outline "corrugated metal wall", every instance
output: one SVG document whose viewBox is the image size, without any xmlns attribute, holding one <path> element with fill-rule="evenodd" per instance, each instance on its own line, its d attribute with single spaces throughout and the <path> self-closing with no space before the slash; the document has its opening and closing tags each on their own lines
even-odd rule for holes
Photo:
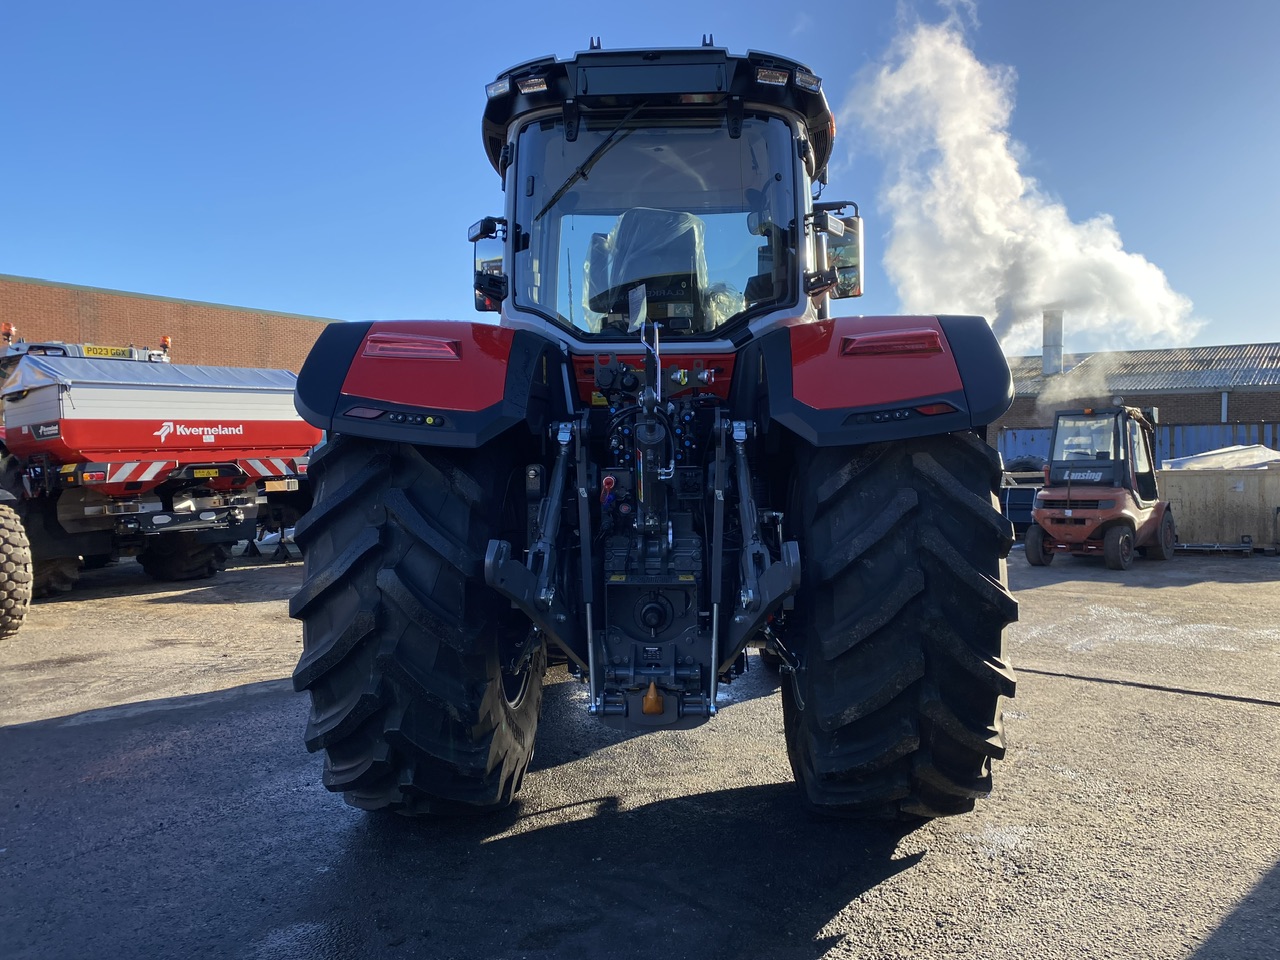
<svg viewBox="0 0 1280 960">
<path fill-rule="evenodd" d="M 1228 446 L 1259 444 L 1280 450 L 1280 422 L 1191 425 L 1158 425 L 1156 441 L 1160 461 L 1194 455 Z M 999 449 L 1006 463 L 1024 456 L 1048 458 L 1051 428 L 1030 428 L 1024 429 L 1002 428 L 999 438 Z"/>
<path fill-rule="evenodd" d="M 1161 461 L 1194 455 L 1228 446 L 1260 444 L 1275 449 L 1280 449 L 1280 423 L 1253 423 L 1249 424 L 1164 425 L 1158 426 L 1157 437 L 1158 452 Z"/>
</svg>

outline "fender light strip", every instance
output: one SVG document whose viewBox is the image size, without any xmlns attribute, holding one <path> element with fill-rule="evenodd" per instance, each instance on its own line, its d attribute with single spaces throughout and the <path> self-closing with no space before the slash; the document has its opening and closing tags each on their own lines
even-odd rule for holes
<svg viewBox="0 0 1280 960">
<path fill-rule="evenodd" d="M 846 336 L 842 338 L 841 356 L 929 356 L 943 353 L 940 331 L 926 328 Z"/>
<path fill-rule="evenodd" d="M 390 333 L 384 332 L 371 334 L 366 340 L 363 352 L 364 357 L 451 360 L 461 360 L 461 346 L 459 341 L 427 335 L 407 333 Z"/>
</svg>

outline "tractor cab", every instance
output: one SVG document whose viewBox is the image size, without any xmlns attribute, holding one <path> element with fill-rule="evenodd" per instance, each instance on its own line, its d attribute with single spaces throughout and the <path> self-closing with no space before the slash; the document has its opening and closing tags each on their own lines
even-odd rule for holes
<svg viewBox="0 0 1280 960">
<path fill-rule="evenodd" d="M 642 303 L 645 317 L 677 340 L 719 340 L 767 322 L 824 316 L 828 299 L 861 295 L 861 222 L 853 202 L 822 202 L 811 195 L 824 184 L 834 130 L 820 79 L 801 63 L 757 51 L 738 58 L 708 43 L 701 48 L 661 51 L 585 51 L 568 61 L 545 59 L 516 66 L 488 85 L 484 129 L 488 158 L 503 179 L 507 207 L 502 217 L 486 217 L 472 227 L 469 238 L 476 243 L 476 307 L 501 314 L 504 326 L 548 328 L 587 347 L 604 340 L 636 341 L 634 320 Z"/>
</svg>

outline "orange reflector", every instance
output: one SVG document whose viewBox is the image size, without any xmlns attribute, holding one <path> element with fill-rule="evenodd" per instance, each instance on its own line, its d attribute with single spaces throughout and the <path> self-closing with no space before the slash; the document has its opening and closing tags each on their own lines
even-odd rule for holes
<svg viewBox="0 0 1280 960">
<path fill-rule="evenodd" d="M 956 408 L 951 404 L 944 402 L 938 402 L 919 406 L 914 408 L 917 413 L 927 416 L 931 416 L 955 412 Z"/>
<path fill-rule="evenodd" d="M 376 333 L 369 336 L 365 344 L 363 355 L 367 357 L 452 360 L 459 360 L 461 355 L 460 341 L 420 334 L 404 333 Z"/>
<path fill-rule="evenodd" d="M 643 697 L 642 708 L 643 715 L 659 715 L 663 713 L 664 707 L 664 703 L 662 695 L 658 692 L 655 681 L 651 681 L 650 687 Z"/>
<path fill-rule="evenodd" d="M 842 356 L 926 356 L 939 354 L 943 351 L 940 333 L 934 329 L 920 329 L 879 332 L 846 337 L 842 339 L 841 352 Z"/>
</svg>

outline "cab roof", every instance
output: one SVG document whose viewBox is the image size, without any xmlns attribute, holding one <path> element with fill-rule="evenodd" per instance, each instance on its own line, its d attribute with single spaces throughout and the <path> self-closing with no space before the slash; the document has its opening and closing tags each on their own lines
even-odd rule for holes
<svg viewBox="0 0 1280 960">
<path fill-rule="evenodd" d="M 775 104 L 804 116 L 813 153 L 814 174 L 824 171 L 831 154 L 835 122 L 821 87 L 821 79 L 800 61 L 754 50 L 744 55 L 732 55 L 724 48 L 707 45 L 689 48 L 605 50 L 595 47 L 563 61 L 550 56 L 527 61 L 502 71 L 486 89 L 488 98 L 482 123 L 484 146 L 493 169 L 503 173 L 503 151 L 509 127 L 527 113 L 559 104 L 566 117 L 566 130 L 575 129 L 579 111 L 625 108 L 641 103 L 655 106 L 738 105 L 748 102 Z"/>
</svg>

